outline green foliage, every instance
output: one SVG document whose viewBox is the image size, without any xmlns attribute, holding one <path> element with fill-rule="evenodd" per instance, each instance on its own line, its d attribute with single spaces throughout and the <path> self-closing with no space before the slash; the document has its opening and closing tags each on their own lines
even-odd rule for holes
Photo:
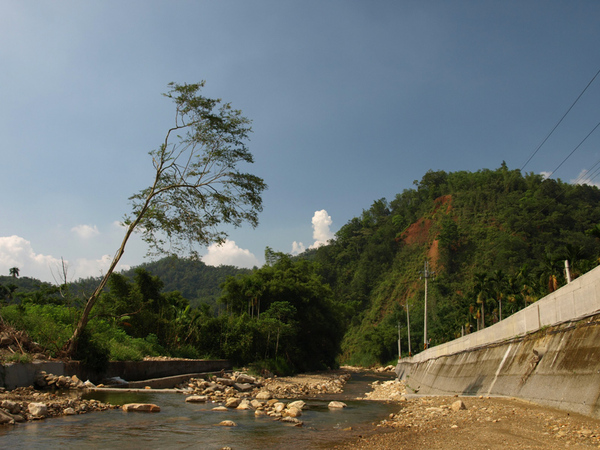
<svg viewBox="0 0 600 450">
<path fill-rule="evenodd" d="M 224 283 L 222 301 L 228 314 L 228 322 L 220 321 L 224 325 L 225 341 L 220 344 L 225 356 L 243 364 L 259 360 L 277 360 L 280 356 L 285 358 L 286 366 L 294 370 L 314 370 L 335 366 L 341 338 L 343 332 L 341 318 L 331 291 L 317 273 L 318 264 L 305 260 L 292 260 L 288 255 L 271 253 L 267 259 L 269 264 L 250 275 L 231 277 Z"/>
<path fill-rule="evenodd" d="M 424 295 L 421 269 L 426 258 L 436 272 L 436 279 L 429 284 L 428 309 L 428 335 L 433 346 L 497 322 L 564 284 L 563 259 L 569 259 L 574 277 L 596 266 L 600 255 L 600 227 L 600 190 L 593 186 L 569 184 L 510 169 L 504 164 L 498 169 L 473 172 L 427 172 L 413 189 L 406 190 L 390 202 L 379 200 L 359 217 L 352 219 L 339 230 L 331 244 L 317 249 L 314 259 L 320 266 L 320 272 L 331 288 L 348 327 L 342 345 L 341 361 L 364 365 L 381 364 L 397 353 L 397 321 L 400 325 L 403 351 L 407 353 L 407 308 L 410 315 L 412 353 L 423 348 Z"/>
<path fill-rule="evenodd" d="M 85 329 L 81 335 L 78 344 L 77 350 L 74 356 L 75 359 L 80 361 L 82 366 L 97 373 L 102 373 L 106 370 L 109 360 L 110 349 L 101 342 L 97 337 L 93 337 L 88 329 Z"/>
<path fill-rule="evenodd" d="M 127 274 L 112 274 L 90 318 L 88 339 L 91 354 L 108 354 L 112 360 L 140 359 L 147 355 L 163 355 L 230 359 L 235 365 L 252 365 L 255 370 L 281 374 L 332 367 L 341 362 L 365 366 L 390 363 L 397 355 L 399 330 L 403 355 L 408 354 L 408 324 L 410 318 L 410 344 L 413 355 L 423 348 L 424 301 L 423 264 L 427 258 L 436 277 L 428 283 L 428 335 L 433 346 L 488 326 L 524 308 L 564 284 L 564 259 L 569 259 L 573 279 L 598 265 L 600 254 L 600 190 L 591 186 L 575 186 L 502 167 L 474 172 L 428 172 L 416 186 L 397 195 L 391 202 L 381 198 L 340 229 L 330 244 L 294 257 L 266 248 L 266 266 L 252 271 L 238 271 L 227 267 L 223 273 L 191 260 L 169 258 L 137 268 Z M 57 354 L 72 330 L 76 315 L 77 296 L 63 297 L 63 289 L 29 282 L 23 278 L 0 277 L 1 316 Z M 207 286 L 201 288 L 191 282 L 195 277 Z M 71 294 L 83 288 L 70 286 Z"/>
<path fill-rule="evenodd" d="M 75 312 L 59 305 L 23 303 L 25 304 L 6 306 L 0 309 L 0 315 L 6 322 L 15 328 L 26 331 L 33 341 L 41 343 L 55 357 L 59 355 L 60 351 L 72 332 L 72 326 Z"/>
<path fill-rule="evenodd" d="M 5 358 L 5 362 L 8 363 L 31 363 L 33 360 L 32 356 L 29 354 L 14 353 L 16 354 L 9 355 Z"/>
</svg>

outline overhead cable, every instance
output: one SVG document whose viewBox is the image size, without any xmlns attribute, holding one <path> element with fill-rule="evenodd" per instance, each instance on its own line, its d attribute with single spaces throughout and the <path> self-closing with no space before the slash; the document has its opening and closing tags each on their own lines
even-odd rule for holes
<svg viewBox="0 0 600 450">
<path fill-rule="evenodd" d="M 538 146 L 521 168 L 521 172 L 525 167 L 537 153 L 549 138 L 579 100 L 588 88 L 594 81 L 600 73 L 600 69 L 599 69 L 583 90 L 557 123 L 556 124 L 549 133 Z"/>
</svg>

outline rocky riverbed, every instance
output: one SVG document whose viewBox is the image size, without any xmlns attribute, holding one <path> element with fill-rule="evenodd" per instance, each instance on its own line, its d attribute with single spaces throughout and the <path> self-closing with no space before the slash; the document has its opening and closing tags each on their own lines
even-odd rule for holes
<svg viewBox="0 0 600 450">
<path fill-rule="evenodd" d="M 372 430 L 358 438 L 353 430 L 348 430 L 347 440 L 342 437 L 335 448 L 344 449 L 507 449 L 573 449 L 600 448 L 600 420 L 533 404 L 516 399 L 487 397 L 420 397 L 407 395 L 403 383 L 394 379 L 373 382 L 369 390 L 357 398 L 364 400 L 385 401 L 397 405 L 397 410 L 384 420 L 374 423 Z M 225 373 L 205 379 L 191 379 L 177 388 L 184 396 L 181 401 L 214 403 L 215 415 L 221 410 L 240 409 L 253 410 L 255 415 L 302 426 L 302 416 L 306 405 L 300 399 L 341 393 L 350 377 L 363 369 L 344 367 L 339 370 L 314 374 L 303 374 L 293 377 L 254 377 L 243 372 Z M 0 423 L 11 424 L 71 414 L 85 414 L 119 407 L 94 400 L 83 400 L 78 393 L 91 387 L 78 379 L 42 374 L 36 387 L 19 388 L 9 392 L 0 392 Z M 219 425 L 236 426 L 235 421 L 227 420 Z M 343 408 L 342 402 L 329 406 Z"/>
<path fill-rule="evenodd" d="M 378 431 L 373 435 L 341 444 L 335 447 L 339 449 L 409 449 L 413 450 L 428 449 L 461 450 L 466 449 L 577 449 L 600 448 L 600 420 L 577 414 L 541 406 L 513 398 L 440 396 L 430 397 L 406 397 L 403 382 L 393 380 L 372 384 L 373 390 L 365 395 L 366 399 L 394 401 L 398 403 L 398 412 L 375 425 Z"/>
</svg>

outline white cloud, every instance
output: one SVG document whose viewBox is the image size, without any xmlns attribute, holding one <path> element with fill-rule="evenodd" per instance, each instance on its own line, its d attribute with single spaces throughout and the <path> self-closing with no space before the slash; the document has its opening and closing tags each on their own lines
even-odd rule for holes
<svg viewBox="0 0 600 450">
<path fill-rule="evenodd" d="M 15 235 L 6 237 L 0 237 L 0 274 L 9 275 L 10 268 L 15 267 L 19 268 L 19 275 L 33 278 L 52 283 L 59 283 L 63 276 L 62 267 L 62 259 L 49 255 L 37 254 L 29 241 L 21 237 Z M 67 278 L 69 282 L 79 278 L 96 277 L 103 275 L 108 269 L 113 258 L 107 254 L 98 259 L 92 259 L 78 258 L 74 263 L 64 260 L 67 271 Z M 116 271 L 130 269 L 129 265 L 118 265 Z"/>
<path fill-rule="evenodd" d="M 6 237 L 0 237 L 0 274 L 9 275 L 9 269 L 13 267 L 18 267 L 20 276 L 25 276 L 39 279 L 43 281 L 53 281 L 52 277 L 51 270 L 61 264 L 60 260 L 52 256 L 39 254 L 35 253 L 29 241 L 19 236 L 14 235 Z"/>
<path fill-rule="evenodd" d="M 293 255 L 297 255 L 305 251 L 306 249 L 303 243 L 294 241 L 292 245 L 292 250 L 291 254 Z"/>
<path fill-rule="evenodd" d="M 549 178 L 552 174 L 552 173 L 553 172 L 544 171 L 540 172 L 540 176 L 541 174 L 544 180 Z"/>
<path fill-rule="evenodd" d="M 573 180 L 571 180 L 571 183 L 576 184 L 582 185 L 585 184 L 593 186 L 598 187 L 600 188 L 600 182 L 593 182 L 592 178 L 591 180 L 588 174 L 588 170 L 583 169 L 585 170 L 582 170 L 577 178 Z"/>
<path fill-rule="evenodd" d="M 316 241 L 308 248 L 317 248 L 323 245 L 326 245 L 328 241 L 334 237 L 333 233 L 331 232 L 330 227 L 333 223 L 331 218 L 325 209 L 315 212 L 312 219 L 313 233 L 313 237 Z"/>
<path fill-rule="evenodd" d="M 107 254 L 98 259 L 94 259 L 78 258 L 73 266 L 74 267 L 69 267 L 69 271 L 70 275 L 78 279 L 80 278 L 97 277 L 103 276 L 107 271 L 113 259 L 113 257 Z M 116 268 L 116 272 L 130 269 L 130 265 L 124 265 L 118 264 Z"/>
<path fill-rule="evenodd" d="M 75 232 L 80 238 L 85 239 L 89 239 L 96 236 L 100 234 L 100 233 L 96 225 L 91 226 L 89 225 L 79 225 L 72 228 L 71 231 Z"/>
<path fill-rule="evenodd" d="M 327 244 L 329 240 L 333 239 L 334 235 L 331 231 L 330 228 L 333 222 L 325 209 L 315 212 L 312 219 L 313 235 L 314 243 L 307 248 L 314 249 Z M 302 242 L 294 241 L 292 244 L 292 248 L 291 255 L 297 255 L 305 251 L 306 247 Z"/>
<path fill-rule="evenodd" d="M 245 268 L 251 268 L 255 266 L 260 266 L 260 262 L 258 260 L 249 250 L 238 247 L 235 243 L 235 241 L 226 240 L 222 245 L 212 244 L 208 247 L 208 254 L 202 257 L 202 261 L 206 264 L 211 266 L 230 265 Z"/>
</svg>

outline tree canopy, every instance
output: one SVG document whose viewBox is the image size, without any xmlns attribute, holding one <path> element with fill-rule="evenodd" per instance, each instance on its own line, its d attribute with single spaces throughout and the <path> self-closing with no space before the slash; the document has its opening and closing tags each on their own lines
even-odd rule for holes
<svg viewBox="0 0 600 450">
<path fill-rule="evenodd" d="M 124 252 L 129 238 L 133 232 L 139 231 L 150 247 L 150 252 L 171 254 L 185 252 L 197 257 L 197 246 L 223 242 L 228 234 L 220 227 L 225 224 L 240 226 L 244 221 L 255 227 L 258 223 L 258 214 L 262 209 L 262 193 L 267 187 L 261 178 L 240 170 L 243 163 L 253 163 L 253 158 L 246 145 L 251 130 L 250 121 L 228 103 L 222 103 L 220 99 L 210 99 L 199 94 L 205 82 L 195 84 L 169 84 L 170 90 L 164 95 L 175 103 L 175 125 L 166 132 L 165 140 L 157 149 L 150 152 L 155 172 L 153 184 L 130 197 L 133 212 L 125 217 L 126 232 L 121 245 L 117 251 L 107 272 L 86 304 L 74 333 L 66 347 L 67 354 L 74 354 L 78 339 L 87 324 L 91 310 Z"/>
</svg>

